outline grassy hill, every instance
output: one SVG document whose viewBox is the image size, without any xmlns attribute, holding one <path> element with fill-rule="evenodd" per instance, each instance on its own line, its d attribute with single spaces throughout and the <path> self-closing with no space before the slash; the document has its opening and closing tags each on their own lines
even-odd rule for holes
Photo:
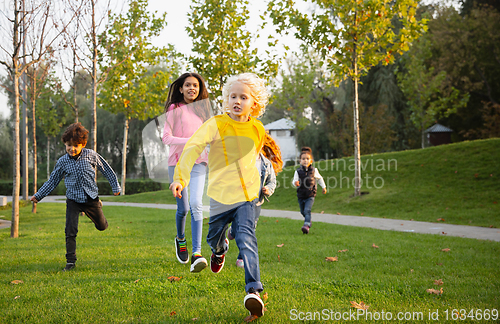
<svg viewBox="0 0 500 324">
<path fill-rule="evenodd" d="M 500 227 L 500 139 L 491 139 L 452 144 L 416 150 L 362 156 L 362 166 L 363 192 L 369 193 L 353 199 L 354 161 L 350 158 L 314 162 L 328 185 L 328 192 L 325 196 L 319 192 L 312 211 L 348 215 L 381 217 L 410 220 L 435 222 L 439 219 L 447 223 L 468 225 Z M 289 167 L 277 176 L 278 188 L 262 208 L 288 210 L 299 210 L 296 198 L 296 191 L 291 185 L 295 167 Z M 127 196 L 109 198 L 115 201 L 163 203 L 176 203 L 168 191 Z"/>
</svg>

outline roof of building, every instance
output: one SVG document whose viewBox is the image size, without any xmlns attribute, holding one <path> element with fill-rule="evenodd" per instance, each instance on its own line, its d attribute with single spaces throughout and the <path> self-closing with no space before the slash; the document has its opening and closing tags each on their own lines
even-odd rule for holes
<svg viewBox="0 0 500 324">
<path fill-rule="evenodd" d="M 453 132 L 453 130 L 447 127 L 440 124 L 436 124 L 425 130 L 425 133 L 432 133 L 449 132 Z"/>
<path fill-rule="evenodd" d="M 295 129 L 295 122 L 294 122 L 287 118 L 283 118 L 276 121 L 270 123 L 266 125 L 263 127 L 267 130 L 286 130 Z"/>
</svg>

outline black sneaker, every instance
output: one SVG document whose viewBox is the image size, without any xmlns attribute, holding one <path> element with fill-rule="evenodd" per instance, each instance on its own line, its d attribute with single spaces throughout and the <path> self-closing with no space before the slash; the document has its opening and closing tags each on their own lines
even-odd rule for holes
<svg viewBox="0 0 500 324">
<path fill-rule="evenodd" d="M 176 236 L 175 241 L 176 251 L 176 255 L 178 260 L 181 264 L 185 264 L 189 262 L 189 254 L 186 241 L 185 239 L 182 241 L 178 240 Z"/>
<path fill-rule="evenodd" d="M 191 257 L 191 267 L 190 271 L 194 273 L 200 272 L 205 268 L 208 266 L 207 260 L 199 253 L 193 253 L 193 255 Z"/>
<path fill-rule="evenodd" d="M 73 270 L 76 266 L 75 263 L 70 263 L 68 262 L 65 267 L 62 271 L 69 271 Z"/>
</svg>

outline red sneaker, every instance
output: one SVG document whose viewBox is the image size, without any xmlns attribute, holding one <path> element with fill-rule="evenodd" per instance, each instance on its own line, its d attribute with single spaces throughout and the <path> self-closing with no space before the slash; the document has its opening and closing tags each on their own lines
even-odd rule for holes
<svg viewBox="0 0 500 324">
<path fill-rule="evenodd" d="M 225 261 L 225 255 L 222 255 L 218 256 L 213 253 L 212 253 L 210 265 L 212 273 L 219 273 L 222 269 L 224 265 Z"/>
</svg>

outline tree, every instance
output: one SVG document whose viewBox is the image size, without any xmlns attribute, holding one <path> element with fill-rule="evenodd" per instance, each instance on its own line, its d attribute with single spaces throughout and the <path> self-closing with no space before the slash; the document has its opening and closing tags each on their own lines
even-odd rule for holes
<svg viewBox="0 0 500 324">
<path fill-rule="evenodd" d="M 191 38 L 193 43 L 192 50 L 196 54 L 188 58 L 197 71 L 206 79 L 210 91 L 218 103 L 219 109 L 222 105 L 222 88 L 227 78 L 231 75 L 246 72 L 255 72 L 267 79 L 276 75 L 277 71 L 277 64 L 275 56 L 267 59 L 259 58 L 257 48 L 250 49 L 250 44 L 253 36 L 245 28 L 246 23 L 249 18 L 248 1 L 242 0 L 193 0 L 188 15 L 189 23 L 188 34 Z M 267 55 L 271 54 L 267 51 Z"/>
<path fill-rule="evenodd" d="M 11 235 L 12 238 L 17 238 L 19 229 L 19 200 L 20 178 L 20 158 L 19 121 L 20 102 L 19 81 L 23 73 L 32 65 L 40 61 L 49 53 L 53 51 L 56 41 L 65 27 L 65 25 L 57 25 L 52 14 L 53 3 L 49 1 L 45 1 L 38 3 L 36 1 L 28 2 L 26 6 L 18 1 L 14 0 L 12 9 L 13 13 L 12 17 L 1 16 L 8 22 L 2 23 L 2 26 L 11 26 L 12 34 L 8 35 L 12 40 L 12 48 L 6 44 L 2 44 L 1 48 L 8 59 L 0 59 L 0 64 L 5 66 L 13 83 L 13 89 L 8 89 L 14 92 L 14 145 L 13 149 L 14 153 L 12 216 Z M 21 54 L 21 49 L 25 42 L 29 51 Z M 24 32 L 20 35 L 21 25 Z"/>
<path fill-rule="evenodd" d="M 29 80 L 28 85 L 30 106 L 31 110 L 33 139 L 32 145 L 33 151 L 33 194 L 37 193 L 37 179 L 38 175 L 37 152 L 36 122 L 36 103 L 38 99 L 43 93 L 51 90 L 45 87 L 47 79 L 50 75 L 52 62 L 49 60 L 45 60 L 32 65 L 27 71 L 27 75 Z M 37 203 L 33 203 L 32 212 L 36 214 L 36 209 Z"/>
<path fill-rule="evenodd" d="M 98 71 L 98 55 L 101 45 L 99 36 L 103 31 L 106 22 L 108 18 L 108 13 L 111 12 L 110 5 L 110 1 L 89 0 L 78 3 L 70 0 L 66 0 L 66 10 L 76 17 L 73 21 L 76 27 L 72 29 L 73 35 L 68 28 L 67 39 L 70 40 L 67 44 L 72 52 L 73 61 L 73 65 L 78 65 L 90 76 L 91 90 L 91 117 L 90 146 L 93 150 L 97 151 L 97 104 L 98 86 L 106 79 L 108 71 Z"/>
<path fill-rule="evenodd" d="M 447 120 L 450 127 L 457 131 L 463 138 L 474 139 L 479 135 L 486 122 L 481 112 L 485 104 L 489 102 L 496 104 L 500 103 L 500 32 L 500 11 L 490 6 L 477 6 L 467 10 L 465 15 L 461 15 L 452 7 L 437 7 L 436 18 L 429 22 L 429 30 L 428 35 L 431 46 L 432 57 L 429 61 L 428 67 L 433 67 L 437 73 L 445 70 L 447 77 L 447 83 L 463 93 L 468 93 L 470 98 L 466 106 L 459 107 L 456 114 L 452 114 Z"/>
<path fill-rule="evenodd" d="M 293 0 L 272 0 L 268 5 L 269 14 L 280 33 L 287 33 L 292 28 L 296 28 L 295 36 L 319 52 L 324 59 L 333 76 L 336 85 L 346 78 L 352 79 L 354 84 L 353 120 L 354 132 L 355 196 L 360 196 L 360 181 L 361 177 L 360 156 L 358 85 L 360 78 L 368 72 L 370 68 L 379 64 L 388 64 L 393 62 L 395 53 L 400 54 L 409 49 L 409 44 L 420 35 L 425 28 L 425 20 L 418 21 L 415 16 L 416 12 L 417 0 L 390 1 L 386 0 L 313 0 L 319 10 L 309 15 L 302 13 L 295 9 Z M 394 27 L 398 23 L 398 30 Z"/>
<path fill-rule="evenodd" d="M 175 57 L 168 54 L 173 52 L 173 47 L 163 48 L 158 48 L 151 45 L 151 38 L 159 35 L 166 23 L 166 14 L 159 18 L 154 15 L 149 15 L 146 9 L 148 0 L 134 0 L 130 2 L 128 13 L 122 16 L 113 15 L 110 19 L 111 23 L 110 28 L 99 36 L 101 46 L 103 47 L 102 54 L 99 59 L 100 69 L 104 71 L 109 71 L 107 79 L 103 84 L 99 98 L 99 102 L 103 108 L 114 113 L 121 113 L 125 115 L 122 157 L 122 189 L 121 194 L 125 195 L 127 144 L 127 139 L 130 119 L 134 118 L 143 119 L 161 114 L 168 92 L 168 83 L 172 78 L 172 70 L 175 70 L 175 65 L 169 69 L 152 72 L 149 67 L 159 65 L 161 61 L 167 62 Z"/>
<path fill-rule="evenodd" d="M 425 148 L 425 130 L 437 119 L 441 117 L 446 117 L 456 112 L 458 108 L 466 105 L 469 98 L 468 94 L 462 94 L 457 89 L 450 85 L 445 71 L 436 72 L 433 66 L 428 67 L 432 56 L 430 42 L 426 34 L 418 40 L 404 58 L 406 71 L 397 73 L 400 88 L 407 97 L 409 107 L 412 113 L 411 120 L 421 132 L 421 147 Z"/>
</svg>

